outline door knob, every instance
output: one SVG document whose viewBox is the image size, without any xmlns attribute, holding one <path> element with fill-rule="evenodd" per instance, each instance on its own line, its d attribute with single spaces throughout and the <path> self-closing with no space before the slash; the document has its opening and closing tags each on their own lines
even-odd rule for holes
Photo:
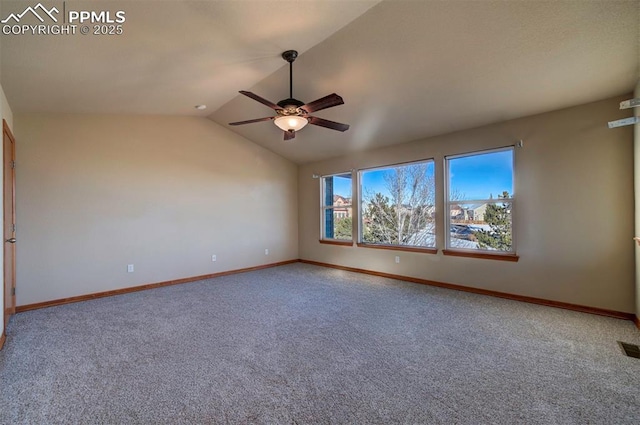
<svg viewBox="0 0 640 425">
<path fill-rule="evenodd" d="M 4 242 L 12 243 L 16 243 L 16 238 L 11 238 L 9 239 L 8 239 Z"/>
</svg>

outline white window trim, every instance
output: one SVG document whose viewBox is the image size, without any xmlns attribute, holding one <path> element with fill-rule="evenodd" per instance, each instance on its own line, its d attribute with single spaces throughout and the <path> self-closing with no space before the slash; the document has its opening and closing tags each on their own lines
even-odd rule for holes
<svg viewBox="0 0 640 425">
<path fill-rule="evenodd" d="M 499 256 L 514 256 L 517 252 L 516 225 L 516 202 L 515 198 L 516 192 L 516 171 L 515 167 L 516 159 L 516 150 L 514 145 L 503 147 L 444 156 L 444 234 L 445 250 L 473 254 L 487 254 Z M 497 203 L 501 203 L 505 201 L 511 202 L 511 211 L 512 223 L 511 221 L 512 251 L 507 251 L 459 248 L 450 246 L 450 234 L 451 218 L 450 209 L 452 204 Z M 507 151 L 512 150 L 512 182 L 513 186 L 510 198 L 502 199 L 500 198 L 450 201 L 449 166 L 449 160 L 466 157 Z"/>
<path fill-rule="evenodd" d="M 320 227 L 320 241 L 343 242 L 349 242 L 353 243 L 354 239 L 354 233 L 352 227 L 352 235 L 351 239 L 347 239 L 327 238 L 325 230 L 325 220 L 326 210 L 334 210 L 337 208 L 352 208 L 352 217 L 353 215 L 353 171 L 344 171 L 346 172 L 333 173 L 320 176 Z M 343 176 L 350 175 L 352 180 L 352 191 L 351 202 L 352 203 L 338 206 L 333 205 L 325 206 L 325 178 L 330 177 Z M 352 224 L 353 222 L 353 217 L 352 218 Z"/>
<path fill-rule="evenodd" d="M 433 164 L 434 172 L 434 195 L 437 193 L 436 169 L 436 163 L 434 158 L 419 159 L 421 160 L 396 163 L 373 167 L 357 169 L 357 188 L 358 216 L 357 243 L 361 245 L 384 248 L 386 247 L 411 250 L 423 250 L 428 251 L 437 250 L 437 225 L 433 246 L 402 245 L 382 244 L 363 241 L 363 232 L 364 228 L 362 220 L 363 212 L 363 208 L 362 177 L 363 173 L 380 170 L 416 164 L 427 163 Z M 437 197 L 434 196 L 434 208 L 437 212 Z M 434 220 L 434 226 L 437 224 Z"/>
</svg>

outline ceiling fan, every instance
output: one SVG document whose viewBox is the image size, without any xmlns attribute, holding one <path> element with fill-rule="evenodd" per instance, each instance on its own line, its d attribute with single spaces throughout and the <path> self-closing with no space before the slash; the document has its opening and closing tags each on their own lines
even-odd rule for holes
<svg viewBox="0 0 640 425">
<path fill-rule="evenodd" d="M 294 50 L 289 50 L 282 53 L 282 58 L 290 64 L 290 97 L 280 101 L 276 104 L 257 95 L 247 90 L 238 92 L 257 101 L 271 108 L 276 111 L 277 115 L 275 116 L 230 123 L 229 125 L 240 125 L 273 120 L 276 126 L 284 131 L 284 140 L 290 140 L 295 138 L 295 133 L 300 130 L 309 123 L 315 125 L 343 132 L 349 129 L 349 125 L 328 120 L 308 115 L 317 111 L 344 104 L 342 97 L 334 93 L 321 98 L 306 104 L 294 98 L 292 92 L 292 84 L 293 74 L 292 65 L 299 53 Z"/>
</svg>

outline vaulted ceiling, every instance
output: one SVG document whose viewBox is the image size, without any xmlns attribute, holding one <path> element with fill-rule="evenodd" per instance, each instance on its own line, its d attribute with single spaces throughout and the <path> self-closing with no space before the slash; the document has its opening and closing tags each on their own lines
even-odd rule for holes
<svg viewBox="0 0 640 425">
<path fill-rule="evenodd" d="M 127 12 L 122 35 L 2 35 L 0 39 L 0 80 L 14 112 L 43 112 L 192 115 L 203 116 L 299 164 L 375 147 L 385 146 L 594 101 L 632 91 L 640 73 L 640 0 L 618 1 L 368 1 L 278 0 L 244 1 L 127 1 L 87 2 L 67 0 L 64 6 L 90 9 L 100 5 L 106 10 Z M 313 114 L 320 117 L 352 125 L 346 133 L 308 125 L 290 142 L 283 141 L 282 132 L 269 122 L 230 127 L 227 123 L 272 115 L 272 109 L 237 93 L 246 89 L 274 102 L 288 97 L 288 65 L 279 55 L 290 48 L 301 52 L 294 65 L 294 97 L 307 102 L 336 91 L 346 104 Z M 29 1 L 1 1 L 0 16 L 22 12 Z M 45 6 L 62 8 L 61 1 L 42 1 Z M 193 108 L 198 103 L 209 106 L 204 112 Z"/>
</svg>

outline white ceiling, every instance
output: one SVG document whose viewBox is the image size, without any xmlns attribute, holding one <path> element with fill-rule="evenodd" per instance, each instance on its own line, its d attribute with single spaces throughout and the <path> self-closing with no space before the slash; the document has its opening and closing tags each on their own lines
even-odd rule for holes
<svg viewBox="0 0 640 425">
<path fill-rule="evenodd" d="M 76 113 L 154 114 L 207 116 L 237 95 L 240 88 L 253 86 L 283 65 L 279 56 L 283 51 L 295 47 L 302 53 L 325 39 L 380 1 L 300 1 L 292 0 L 174 1 L 128 0 L 88 1 L 66 0 L 65 10 L 124 11 L 126 19 L 121 35 L 1 35 L 2 85 L 13 109 L 21 112 L 52 111 Z M 3 19 L 11 13 L 19 13 L 40 2 L 48 8 L 54 6 L 63 11 L 63 1 L 23 0 L 17 1 L 1 0 L 0 13 Z M 203 113 L 194 109 L 197 104 L 205 104 L 209 107 Z M 296 19 L 285 19 L 291 12 L 295 12 Z M 39 24 L 34 17 L 26 23 Z"/>
<path fill-rule="evenodd" d="M 336 91 L 346 104 L 312 114 L 352 125 L 345 133 L 309 125 L 291 142 L 282 141 L 282 132 L 269 122 L 227 128 L 293 161 L 303 163 L 370 148 L 394 144 L 593 101 L 631 92 L 640 74 L 640 1 L 391 1 L 375 2 L 339 1 L 134 1 L 84 2 L 67 0 L 67 6 L 105 4 L 109 10 L 125 9 L 127 18 L 124 36 L 2 36 L 2 85 L 15 112 L 40 111 L 196 115 L 207 116 L 220 124 L 273 115 L 273 110 L 236 92 L 247 89 L 274 102 L 288 97 L 288 65 L 279 57 L 283 50 L 296 49 L 301 53 L 294 65 L 294 97 L 307 102 Z M 2 0 L 1 15 L 23 10 L 26 3 Z M 193 106 L 204 102 L 210 107 L 204 111 L 194 111 Z"/>
</svg>

